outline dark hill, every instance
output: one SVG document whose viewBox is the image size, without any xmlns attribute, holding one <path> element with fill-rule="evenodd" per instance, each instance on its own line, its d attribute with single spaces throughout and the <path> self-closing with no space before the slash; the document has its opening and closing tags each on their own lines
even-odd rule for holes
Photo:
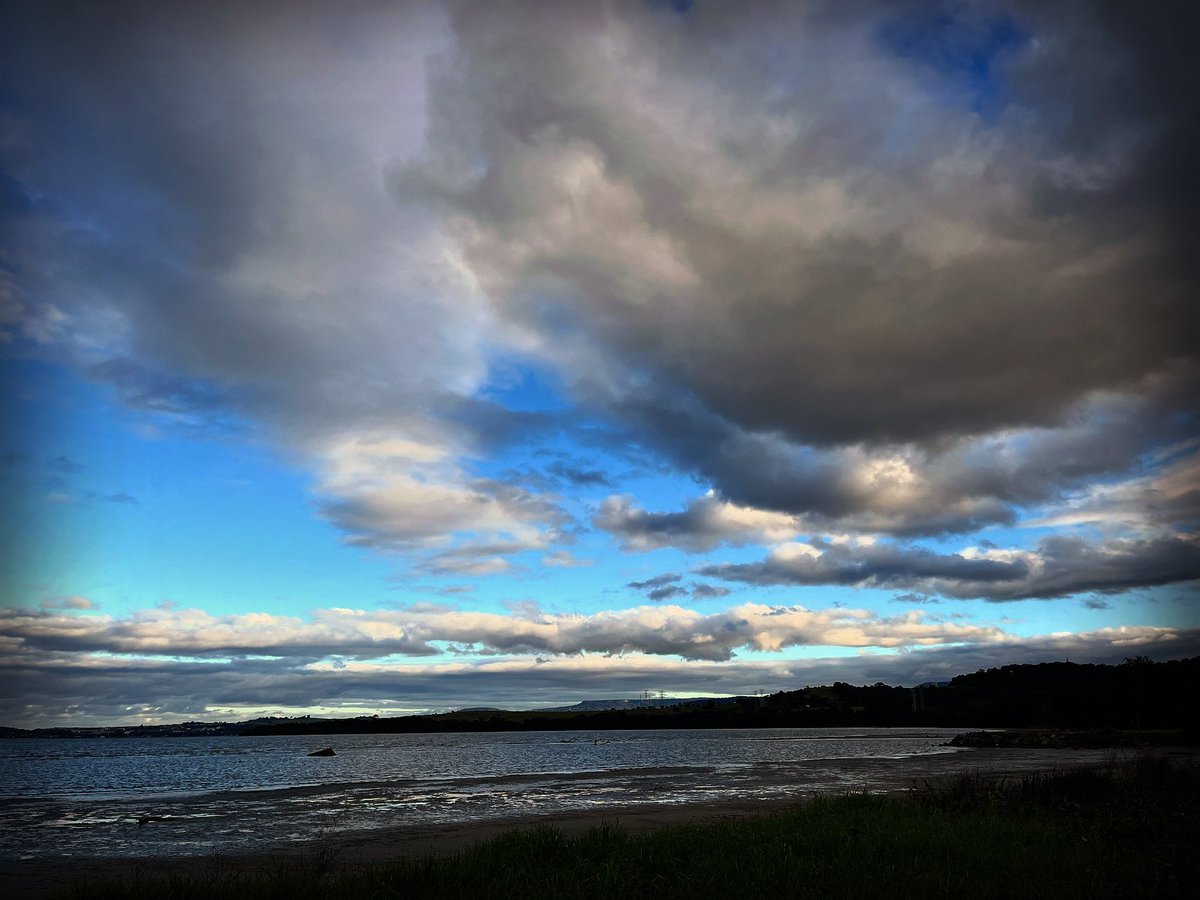
<svg viewBox="0 0 1200 900">
<path fill-rule="evenodd" d="M 1157 663 L 1141 658 L 1116 666 L 1068 663 L 1004 666 L 955 677 L 947 684 L 908 688 L 885 685 L 856 686 L 841 682 L 761 697 L 682 703 L 673 706 L 583 711 L 461 711 L 436 715 L 383 718 L 276 720 L 247 729 L 246 734 L 319 734 L 690 728 L 880 726 L 994 728 L 1139 729 L 1179 729 L 1200 732 L 1200 658 Z"/>
</svg>

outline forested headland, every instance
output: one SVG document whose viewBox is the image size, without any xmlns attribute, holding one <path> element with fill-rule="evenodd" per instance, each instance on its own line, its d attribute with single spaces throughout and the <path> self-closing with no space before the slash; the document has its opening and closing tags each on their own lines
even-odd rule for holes
<svg viewBox="0 0 1200 900">
<path fill-rule="evenodd" d="M 902 688 L 881 683 L 861 687 L 843 682 L 755 697 L 682 701 L 672 706 L 590 711 L 535 711 L 468 710 L 432 715 L 338 719 L 296 718 L 263 721 L 246 730 L 246 734 L 324 734 L 690 728 L 898 726 L 927 727 L 1101 729 L 1144 731 L 1167 730 L 1195 735 L 1200 729 L 1200 658 L 1162 662 L 1137 657 L 1119 665 L 1081 664 L 1066 662 L 1004 666 L 956 676 L 947 682 Z"/>
</svg>

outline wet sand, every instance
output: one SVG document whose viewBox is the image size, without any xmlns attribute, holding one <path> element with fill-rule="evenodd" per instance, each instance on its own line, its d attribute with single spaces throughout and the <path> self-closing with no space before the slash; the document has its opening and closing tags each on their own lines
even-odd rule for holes
<svg viewBox="0 0 1200 900">
<path fill-rule="evenodd" d="M 146 874 L 224 872 L 260 872 L 317 854 L 339 868 L 403 857 L 445 856 L 514 828 L 548 825 L 573 834 L 599 824 L 612 823 L 637 833 L 675 825 L 740 819 L 793 808 L 815 795 L 799 785 L 795 796 L 777 800 L 736 801 L 717 804 L 625 805 L 596 810 L 431 825 L 386 827 L 367 831 L 335 833 L 307 843 L 295 843 L 267 851 L 234 855 L 139 859 L 42 857 L 34 860 L 0 861 L 0 896 L 15 898 L 53 897 L 79 876 L 119 876 L 137 873 Z M 943 778 L 967 771 L 1002 778 L 1076 765 L 1100 764 L 1117 755 L 1128 756 L 1137 751 L 980 749 L 968 752 L 926 757 L 922 778 L 914 780 L 910 769 L 889 778 L 889 760 L 865 759 L 846 762 L 872 772 L 872 791 L 897 792 L 911 788 L 916 780 Z M 1159 748 L 1152 752 L 1182 759 L 1200 760 L 1198 748 Z"/>
<path fill-rule="evenodd" d="M 76 858 L 0 862 L 0 895 L 9 898 L 52 898 L 78 876 L 115 876 L 218 872 L 267 873 L 279 865 L 318 855 L 331 860 L 333 867 L 345 867 L 397 858 L 450 855 L 515 828 L 548 825 L 569 833 L 582 832 L 595 825 L 613 823 L 632 831 L 646 831 L 678 824 L 710 822 L 742 818 L 793 807 L 804 800 L 715 805 L 635 806 L 557 815 L 531 816 L 443 825 L 385 828 L 328 837 L 309 843 L 295 843 L 270 851 L 250 854 L 138 859 L 98 859 Z"/>
</svg>

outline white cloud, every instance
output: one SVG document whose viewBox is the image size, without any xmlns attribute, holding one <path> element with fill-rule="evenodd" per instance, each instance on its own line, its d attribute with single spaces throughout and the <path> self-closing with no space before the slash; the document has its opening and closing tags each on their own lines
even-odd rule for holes
<svg viewBox="0 0 1200 900">
<path fill-rule="evenodd" d="M 308 619 L 262 613 L 216 616 L 197 609 L 152 609 L 121 617 L 56 615 L 17 610 L 0 617 L 3 634 L 27 650 L 159 654 L 182 656 L 250 654 L 291 657 L 351 656 L 368 659 L 400 655 L 428 656 L 438 653 L 437 643 L 450 642 L 500 653 L 603 654 L 644 653 L 696 659 L 729 659 L 739 649 L 774 651 L 796 646 L 893 647 L 1001 640 L 1005 634 L 996 627 L 942 622 L 919 611 L 887 618 L 865 610 L 833 609 L 824 610 L 747 603 L 708 615 L 675 605 L 645 606 L 585 614 L 553 614 L 531 609 L 508 615 L 439 608 L 416 608 L 369 611 L 337 608 L 318 610 Z"/>
<path fill-rule="evenodd" d="M 541 565 L 553 568 L 570 568 L 592 566 L 596 560 L 576 557 L 569 550 L 559 550 L 541 557 Z"/>
<path fill-rule="evenodd" d="M 64 595 L 43 599 L 39 605 L 42 610 L 85 610 L 98 608 L 99 604 L 86 597 L 79 595 Z"/>
<path fill-rule="evenodd" d="M 342 436 L 319 457 L 323 473 L 319 489 L 328 499 L 322 502 L 322 512 L 347 535 L 348 542 L 360 545 L 395 549 L 447 545 L 457 533 L 471 533 L 476 541 L 459 548 L 460 552 L 482 542 L 507 541 L 503 553 L 543 547 L 551 540 L 550 528 L 565 519 L 558 507 L 523 489 L 493 481 L 471 477 L 458 466 L 459 455 L 449 446 L 428 440 L 420 442 L 387 434 Z M 443 557 L 440 569 L 455 567 Z M 477 560 L 475 575 L 483 573 Z"/>
<path fill-rule="evenodd" d="M 613 495 L 603 501 L 593 521 L 594 525 L 616 536 L 625 550 L 647 551 L 667 546 L 674 546 L 694 552 L 704 552 L 722 544 L 775 543 L 794 537 L 800 529 L 797 518 L 786 514 L 740 506 L 719 500 L 711 491 L 689 504 L 681 513 L 653 513 L 637 508 L 631 495 Z"/>
</svg>

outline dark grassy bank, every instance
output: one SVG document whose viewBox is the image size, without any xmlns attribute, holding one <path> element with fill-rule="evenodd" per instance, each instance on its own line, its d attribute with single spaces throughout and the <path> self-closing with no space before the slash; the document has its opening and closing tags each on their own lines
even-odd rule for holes
<svg viewBox="0 0 1200 900">
<path fill-rule="evenodd" d="M 1034 729 L 1030 730 L 969 732 L 957 735 L 948 742 L 948 746 L 983 748 L 1016 748 L 1081 749 L 1134 748 L 1196 746 L 1200 741 L 1200 733 L 1180 729 L 1140 730 L 1098 729 L 1083 731 Z"/>
<path fill-rule="evenodd" d="M 918 786 L 905 798 L 856 795 L 819 799 L 790 811 L 747 820 L 673 827 L 637 836 L 608 825 L 573 838 L 543 827 L 517 830 L 448 858 L 397 861 L 353 869 L 339 867 L 332 853 L 280 865 L 262 875 L 212 873 L 153 879 L 80 882 L 66 896 L 79 900 L 120 897 L 156 898 L 461 897 L 655 897 L 726 896 L 1151 897 L 1188 896 L 1200 880 L 1200 826 L 1196 814 L 1200 797 L 1200 769 L 1146 756 L 1100 768 L 1071 770 L 1004 781 L 968 776 Z"/>
</svg>

